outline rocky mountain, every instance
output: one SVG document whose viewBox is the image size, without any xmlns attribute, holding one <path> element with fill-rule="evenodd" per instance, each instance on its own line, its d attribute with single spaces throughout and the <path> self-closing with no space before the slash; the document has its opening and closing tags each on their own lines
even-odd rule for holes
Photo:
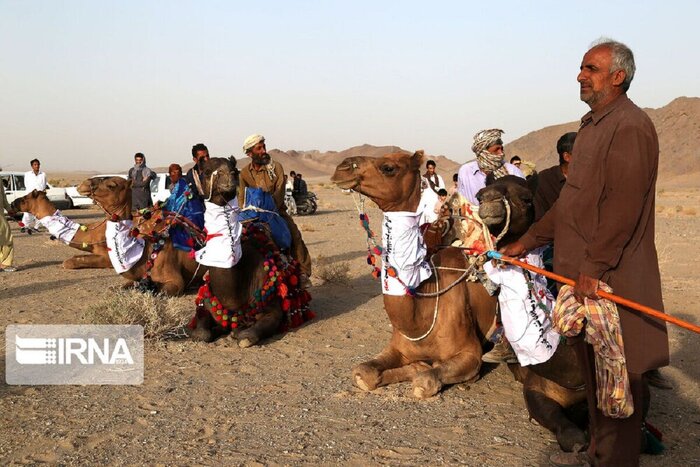
<svg viewBox="0 0 700 467">
<path fill-rule="evenodd" d="M 700 140 L 700 97 L 678 97 L 664 107 L 656 109 L 644 109 L 653 121 L 658 133 L 660 150 L 659 179 L 664 182 L 679 181 L 685 185 L 694 184 L 700 187 L 700 163 L 699 150 L 696 146 Z M 510 157 L 517 154 L 524 159 L 534 162 L 540 170 L 559 163 L 556 151 L 556 143 L 560 136 L 569 131 L 577 131 L 580 122 L 570 122 L 544 128 L 530 133 L 506 145 L 506 153 Z"/>
</svg>

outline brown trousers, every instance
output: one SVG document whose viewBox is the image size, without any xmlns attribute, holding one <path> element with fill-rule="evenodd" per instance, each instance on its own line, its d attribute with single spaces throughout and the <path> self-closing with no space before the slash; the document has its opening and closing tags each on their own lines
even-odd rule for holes
<svg viewBox="0 0 700 467">
<path fill-rule="evenodd" d="M 287 224 L 291 235 L 291 245 L 290 249 L 292 257 L 300 263 L 300 267 L 301 273 L 306 274 L 309 278 L 311 275 L 311 258 L 307 248 L 303 240 L 301 233 L 290 215 L 286 211 L 282 211 L 280 214 Z"/>
<path fill-rule="evenodd" d="M 634 406 L 634 412 L 629 418 L 619 419 L 607 417 L 597 408 L 596 395 L 596 385 L 595 358 L 593 348 L 582 339 L 576 339 L 575 349 L 585 374 L 590 424 L 591 442 L 587 452 L 595 466 L 609 466 L 622 467 L 639 465 L 642 436 L 641 428 L 648 396 L 643 379 L 641 374 L 628 373 L 629 380 Z"/>
</svg>

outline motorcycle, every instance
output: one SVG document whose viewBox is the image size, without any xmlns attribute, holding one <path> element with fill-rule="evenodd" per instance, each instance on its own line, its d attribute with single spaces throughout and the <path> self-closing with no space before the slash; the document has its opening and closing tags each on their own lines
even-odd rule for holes
<svg viewBox="0 0 700 467">
<path fill-rule="evenodd" d="M 310 215 L 315 213 L 317 209 L 317 198 L 314 192 L 308 192 L 305 194 L 294 194 L 293 198 L 296 205 L 296 214 L 301 215 Z"/>
</svg>

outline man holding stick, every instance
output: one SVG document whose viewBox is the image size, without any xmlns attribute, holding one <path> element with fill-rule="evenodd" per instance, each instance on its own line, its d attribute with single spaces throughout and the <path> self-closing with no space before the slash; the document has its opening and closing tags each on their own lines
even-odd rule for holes
<svg viewBox="0 0 700 467">
<path fill-rule="evenodd" d="M 581 98 L 592 110 L 582 118 L 567 179 L 560 196 L 552 208 L 518 241 L 505 247 L 501 252 L 509 256 L 519 256 L 536 247 L 555 241 L 554 271 L 564 276 L 577 278 L 573 293 L 580 304 L 586 299 L 598 299 L 599 281 L 608 284 L 616 294 L 656 309 L 663 310 L 659 266 L 654 242 L 655 194 L 659 151 L 657 133 L 649 117 L 627 97 L 626 93 L 634 76 L 635 67 L 633 53 L 626 45 L 610 40 L 598 41 L 584 56 L 578 77 Z M 668 339 L 665 323 L 618 305 L 627 374 L 634 407 L 632 415 L 625 418 L 607 417 L 596 405 L 596 374 L 593 347 L 583 340 L 584 331 L 575 338 L 575 348 L 586 374 L 591 440 L 587 453 L 551 456 L 554 465 L 585 465 L 586 461 L 597 465 L 638 466 L 641 444 L 641 429 L 648 393 L 643 375 L 647 371 L 667 365 L 669 361 Z"/>
</svg>

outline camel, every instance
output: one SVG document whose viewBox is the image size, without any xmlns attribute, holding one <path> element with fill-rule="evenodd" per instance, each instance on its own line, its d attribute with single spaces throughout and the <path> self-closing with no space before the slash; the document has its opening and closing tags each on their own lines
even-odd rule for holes
<svg viewBox="0 0 700 467">
<path fill-rule="evenodd" d="M 241 226 L 236 213 L 233 230 L 243 228 L 240 237 L 241 250 L 240 259 L 231 267 L 221 267 L 209 266 L 208 280 L 198 294 L 196 314 L 189 326 L 191 338 L 207 342 L 229 333 L 238 340 L 239 347 L 244 348 L 250 347 L 289 327 L 296 327 L 314 316 L 307 306 L 310 297 L 308 292 L 299 288 L 300 265 L 294 260 L 283 258 L 264 225 L 251 222 Z M 209 226 L 207 215 L 217 207 L 234 206 L 229 209 L 237 210 L 236 196 L 238 188 L 237 172 L 235 159 L 211 158 L 202 167 L 202 190 L 209 197 L 204 225 Z"/>
<path fill-rule="evenodd" d="M 174 296 L 181 295 L 189 285 L 197 285 L 201 284 L 206 268 L 199 267 L 189 253 L 175 248 L 170 240 L 161 235 L 157 242 L 146 239 L 142 256 L 131 268 L 119 274 L 129 281 L 123 287 L 128 288 L 137 285 L 150 289 L 168 296 Z M 131 210 L 131 182 L 120 177 L 86 179 L 78 187 L 78 193 L 91 198 L 104 210 L 107 217 L 105 222 L 116 222 L 134 219 Z"/>
<path fill-rule="evenodd" d="M 445 385 L 478 380 L 481 367 L 481 358 L 487 334 L 495 319 L 497 298 L 489 295 L 481 283 L 462 280 L 459 271 L 438 268 L 467 269 L 469 265 L 462 251 L 453 247 L 439 248 L 431 258 L 433 276 L 418 285 L 415 296 L 408 295 L 400 296 L 384 295 L 384 307 L 393 328 L 390 342 L 378 356 L 352 368 L 353 383 L 366 392 L 396 382 L 411 381 L 414 396 L 423 399 L 433 396 Z M 582 372 L 578 369 L 576 357 L 569 346 L 561 344 L 549 362 L 531 367 L 521 367 L 517 364 L 509 365 L 516 378 L 523 383 L 526 404 L 531 417 L 555 434 L 562 449 L 567 451 L 586 444 L 585 434 L 576 422 L 567 418 L 586 406 Z M 420 197 L 420 175 L 423 153 L 419 151 L 412 155 L 396 153 L 377 158 L 351 157 L 339 163 L 331 180 L 341 188 L 354 190 L 373 200 L 383 212 L 401 211 L 416 212 Z M 502 238 L 501 243 L 517 237 L 525 232 L 532 221 L 532 193 L 517 182 L 504 180 L 480 191 L 481 206 L 479 213 L 493 232 L 501 230 L 505 219 L 504 196 L 510 201 L 511 215 L 509 233 Z M 436 279 L 442 288 L 437 298 L 429 295 L 437 291 Z"/>
<path fill-rule="evenodd" d="M 112 268 L 108 255 L 105 239 L 105 221 L 79 226 L 67 244 L 71 247 L 91 254 L 77 255 L 64 261 L 61 265 L 66 269 L 101 268 Z M 22 212 L 30 212 L 39 219 L 54 215 L 57 210 L 53 203 L 49 200 L 44 191 L 33 190 L 32 192 L 15 200 L 12 204 L 13 208 Z M 65 216 L 60 216 L 66 220 Z"/>
</svg>

